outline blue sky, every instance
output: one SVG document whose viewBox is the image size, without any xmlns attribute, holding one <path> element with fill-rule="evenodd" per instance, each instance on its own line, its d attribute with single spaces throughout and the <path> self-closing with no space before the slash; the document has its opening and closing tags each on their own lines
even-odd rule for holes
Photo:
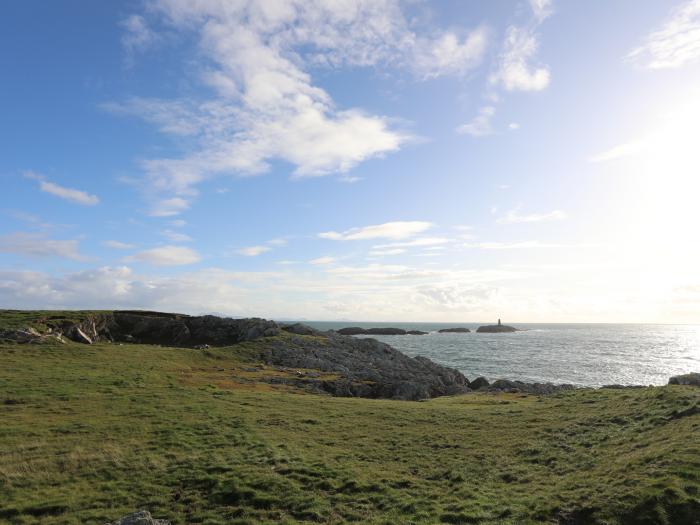
<svg viewBox="0 0 700 525">
<path fill-rule="evenodd" d="M 499 317 L 515 321 L 618 322 L 700 322 L 700 249 L 697 244 L 700 104 L 700 0 L 654 2 L 482 1 L 252 1 L 8 2 L 0 22 L 0 126 L 2 199 L 0 203 L 0 308 L 140 308 L 285 318 L 368 320 L 483 321 Z"/>
</svg>

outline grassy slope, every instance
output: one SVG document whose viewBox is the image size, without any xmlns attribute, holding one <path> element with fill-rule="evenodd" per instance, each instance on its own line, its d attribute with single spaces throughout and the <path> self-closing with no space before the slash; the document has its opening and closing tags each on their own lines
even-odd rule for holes
<svg viewBox="0 0 700 525">
<path fill-rule="evenodd" d="M 694 523 L 689 506 L 698 507 L 700 476 L 700 388 L 670 387 L 629 390 L 582 391 L 544 399 L 511 395 L 470 395 L 419 403 L 325 397 L 256 382 L 256 373 L 242 359 L 258 342 L 209 352 L 136 345 L 0 345 L 0 523 L 102 523 L 142 507 L 178 523 L 294 523 L 298 522 L 425 523 L 556 523 L 560 514 L 584 523 Z"/>
</svg>

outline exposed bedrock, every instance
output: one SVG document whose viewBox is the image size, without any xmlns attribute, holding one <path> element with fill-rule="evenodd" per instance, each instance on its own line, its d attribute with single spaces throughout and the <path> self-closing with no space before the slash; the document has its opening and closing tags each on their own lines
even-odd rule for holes
<svg viewBox="0 0 700 525">
<path fill-rule="evenodd" d="M 320 382 L 319 388 L 334 395 L 415 400 L 445 395 L 464 393 L 470 391 L 468 381 L 461 372 L 437 364 L 424 357 L 410 357 L 375 339 L 358 339 L 327 331 L 322 338 L 313 339 L 300 337 L 289 340 L 272 340 L 261 352 L 260 358 L 267 364 L 294 368 L 313 369 L 339 375 L 337 379 Z"/>
</svg>

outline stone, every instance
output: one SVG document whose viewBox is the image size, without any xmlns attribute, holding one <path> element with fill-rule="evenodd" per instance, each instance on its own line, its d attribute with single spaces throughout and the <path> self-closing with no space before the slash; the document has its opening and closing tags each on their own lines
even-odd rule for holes
<svg viewBox="0 0 700 525">
<path fill-rule="evenodd" d="M 695 373 L 690 373 L 671 377 L 668 382 L 669 385 L 686 385 L 700 387 L 700 373 L 694 372 Z"/>
<path fill-rule="evenodd" d="M 470 382 L 469 387 L 473 390 L 477 390 L 479 389 L 488 387 L 490 385 L 487 379 L 483 377 L 479 376 L 481 377 L 478 377 L 474 380 Z"/>
<path fill-rule="evenodd" d="M 438 330 L 439 333 L 470 333 L 471 331 L 470 329 L 462 327 L 458 327 L 454 328 L 447 328 Z"/>
<path fill-rule="evenodd" d="M 154 519 L 148 511 L 142 510 L 123 517 L 106 525 L 170 525 L 170 521 L 162 519 Z"/>
</svg>

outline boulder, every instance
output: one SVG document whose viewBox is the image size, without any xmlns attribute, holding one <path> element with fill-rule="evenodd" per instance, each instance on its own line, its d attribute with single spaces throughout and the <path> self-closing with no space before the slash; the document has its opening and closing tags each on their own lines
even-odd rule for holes
<svg viewBox="0 0 700 525">
<path fill-rule="evenodd" d="M 487 379 L 482 376 L 478 377 L 474 380 L 470 382 L 469 387 L 473 390 L 477 390 L 483 388 L 489 387 L 489 383 Z"/>
<path fill-rule="evenodd" d="M 688 385 L 693 386 L 700 387 L 700 373 L 696 372 L 671 377 L 668 382 L 669 385 Z"/>
<path fill-rule="evenodd" d="M 170 521 L 162 519 L 154 519 L 148 511 L 142 510 L 125 516 L 107 525 L 170 525 Z"/>
<path fill-rule="evenodd" d="M 470 333 L 471 331 L 470 329 L 462 327 L 458 327 L 454 328 L 447 328 L 438 330 L 439 333 Z"/>
</svg>

